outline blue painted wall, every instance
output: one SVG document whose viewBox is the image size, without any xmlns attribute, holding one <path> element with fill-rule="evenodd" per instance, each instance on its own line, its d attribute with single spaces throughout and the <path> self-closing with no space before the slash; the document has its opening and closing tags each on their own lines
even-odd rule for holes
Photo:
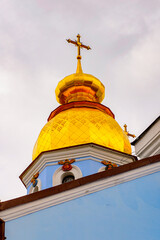
<svg viewBox="0 0 160 240">
<path fill-rule="evenodd" d="M 78 158 L 74 160 L 78 160 L 80 159 L 82 160 L 83 161 L 73 162 L 75 163 L 71 165 L 75 165 L 79 167 L 82 173 L 83 177 L 86 176 L 96 173 L 97 173 L 100 168 L 104 166 L 102 163 L 92 160 L 88 159 L 89 160 L 83 160 L 84 158 Z M 57 169 L 61 167 L 61 165 L 53 165 L 51 166 L 46 166 L 44 170 L 40 173 L 39 178 L 41 180 L 41 184 L 42 190 L 48 188 L 53 187 L 52 183 L 52 179 L 53 175 L 56 170 Z M 29 193 L 31 185 L 30 185 L 27 190 L 27 193 Z M 101 159 L 97 159 L 99 160 L 101 161 Z M 87 156 L 85 157 L 87 158 Z M 96 159 L 98 158 L 94 158 Z"/>
<path fill-rule="evenodd" d="M 103 239 L 112 240 L 160 240 L 160 173 L 156 173 L 151 175 L 141 178 L 100 191 L 68 202 L 46 209 L 40 211 L 8 222 L 6 224 L 6 234 L 7 240 L 42 240 L 46 239 L 51 240 L 53 239 L 58 240 L 99 240 Z"/>
</svg>

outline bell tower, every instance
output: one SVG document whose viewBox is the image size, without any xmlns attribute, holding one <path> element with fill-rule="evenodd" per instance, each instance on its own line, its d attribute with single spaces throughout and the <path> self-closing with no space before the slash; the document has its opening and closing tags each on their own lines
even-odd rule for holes
<svg viewBox="0 0 160 240">
<path fill-rule="evenodd" d="M 83 72 L 81 64 L 81 47 L 88 50 L 92 49 L 80 41 L 80 36 L 78 33 L 76 42 L 67 38 L 67 42 L 76 46 L 78 51 L 77 60 L 77 68 L 76 72 L 66 77 L 59 82 L 55 91 L 57 100 L 61 105 L 50 113 L 48 121 L 42 129 L 35 144 L 33 151 L 33 161 L 28 170 L 21 174 L 21 178 L 28 190 L 28 193 L 35 191 L 35 187 L 31 181 L 38 172 L 39 177 L 34 181 L 38 187 L 38 190 L 50 187 L 85 176 L 133 161 L 135 160 L 131 155 L 131 145 L 126 133 L 119 125 L 116 121 L 113 112 L 107 107 L 101 104 L 105 94 L 105 88 L 99 79 L 90 74 L 84 73 Z"/>
</svg>

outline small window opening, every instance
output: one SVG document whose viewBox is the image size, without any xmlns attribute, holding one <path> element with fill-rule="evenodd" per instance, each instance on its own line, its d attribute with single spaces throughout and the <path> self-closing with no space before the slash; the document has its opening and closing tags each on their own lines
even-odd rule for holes
<svg viewBox="0 0 160 240">
<path fill-rule="evenodd" d="M 62 181 L 62 183 L 65 183 L 73 181 L 75 178 L 73 175 L 69 175 L 65 177 L 64 177 Z"/>
</svg>

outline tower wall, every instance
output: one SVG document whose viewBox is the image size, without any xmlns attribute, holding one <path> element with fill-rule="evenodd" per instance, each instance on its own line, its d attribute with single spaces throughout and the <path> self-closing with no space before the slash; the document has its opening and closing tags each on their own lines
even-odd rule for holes
<svg viewBox="0 0 160 240">
<path fill-rule="evenodd" d="M 62 239 L 66 240 L 71 239 L 81 240 L 82 239 L 86 240 L 91 239 L 95 240 L 104 239 L 115 240 L 120 239 L 129 240 L 141 239 L 150 240 L 152 239 L 159 240 L 160 232 L 159 224 L 160 220 L 160 198 L 159 191 L 160 173 L 155 173 L 100 191 L 51 207 L 45 209 L 19 218 L 6 222 L 6 236 L 8 240 L 49 239 Z"/>
</svg>

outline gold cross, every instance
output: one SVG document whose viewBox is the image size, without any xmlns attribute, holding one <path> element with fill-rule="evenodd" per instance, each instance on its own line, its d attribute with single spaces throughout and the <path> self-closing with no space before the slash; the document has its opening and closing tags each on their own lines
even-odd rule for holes
<svg viewBox="0 0 160 240">
<path fill-rule="evenodd" d="M 77 36 L 77 41 L 74 41 L 70 39 L 67 39 L 67 42 L 70 43 L 75 44 L 73 45 L 77 46 L 78 53 L 77 58 L 77 59 L 81 59 L 80 50 L 82 48 L 86 48 L 88 50 L 92 49 L 90 47 L 85 45 L 80 42 L 80 37 L 81 37 L 79 33 Z"/>
<path fill-rule="evenodd" d="M 137 137 L 133 134 L 130 134 L 127 130 L 127 126 L 128 125 L 124 124 L 124 131 L 128 137 L 129 136 L 134 138 Z"/>
</svg>

